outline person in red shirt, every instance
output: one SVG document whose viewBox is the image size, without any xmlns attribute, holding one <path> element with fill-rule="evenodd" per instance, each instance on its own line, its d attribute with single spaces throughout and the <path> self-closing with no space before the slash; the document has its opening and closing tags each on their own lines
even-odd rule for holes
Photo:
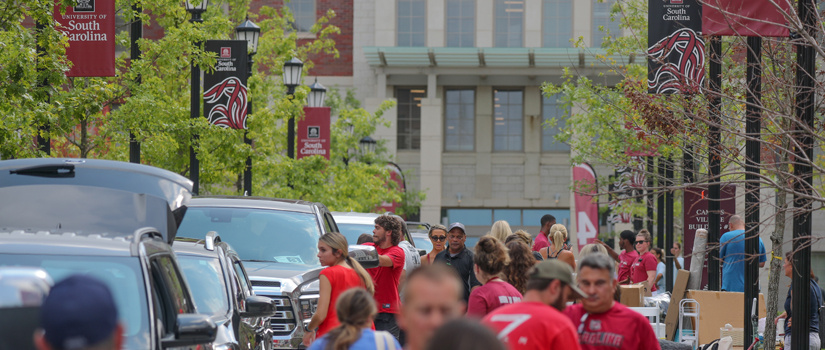
<svg viewBox="0 0 825 350">
<path fill-rule="evenodd" d="M 473 257 L 474 264 L 474 272 L 476 277 L 482 285 L 472 290 L 469 297 L 467 315 L 481 318 L 502 305 L 515 303 L 521 301 L 522 295 L 515 287 L 503 280 L 498 276 L 509 262 L 509 257 L 505 247 L 502 242 L 492 236 L 483 236 L 474 247 L 475 253 Z"/>
<path fill-rule="evenodd" d="M 548 214 L 543 216 L 540 220 L 541 228 L 539 233 L 534 240 L 532 250 L 538 252 L 543 248 L 549 247 L 550 243 L 548 237 L 549 232 L 551 227 L 556 223 L 556 218 L 552 215 Z"/>
<path fill-rule="evenodd" d="M 577 275 L 578 286 L 586 295 L 579 304 L 575 304 L 564 309 L 563 313 L 572 321 L 577 330 L 580 345 L 582 350 L 635 350 L 639 349 L 650 350 L 659 350 L 660 346 L 657 338 L 647 318 L 619 303 L 615 302 L 614 298 L 617 282 L 613 277 L 614 263 L 607 255 L 595 253 L 587 256 L 579 262 L 579 271 Z"/>
<path fill-rule="evenodd" d="M 316 338 L 322 336 L 340 324 L 334 307 L 340 294 L 353 287 L 363 287 L 373 294 L 374 290 L 372 279 L 365 269 L 355 260 L 348 255 L 348 244 L 345 236 L 336 232 L 329 232 L 320 237 L 318 244 L 318 256 L 321 266 L 328 266 L 320 272 L 319 283 L 319 297 L 316 311 L 309 323 L 305 328 L 305 333 L 303 339 L 303 344 L 308 347 Z"/>
<path fill-rule="evenodd" d="M 547 260 L 538 264 L 531 270 L 526 292 L 522 302 L 500 307 L 483 318 L 481 322 L 494 330 L 501 341 L 506 344 L 510 350 L 535 350 L 558 349 L 573 350 L 580 349 L 578 337 L 572 322 L 559 311 L 565 309 L 566 301 L 575 295 L 580 296 L 585 295 L 573 284 L 572 271 L 570 266 L 558 260 Z"/>
<path fill-rule="evenodd" d="M 645 229 L 641 229 L 637 235 L 635 243 L 637 251 L 639 255 L 634 261 L 631 267 L 630 283 L 634 284 L 643 282 L 647 282 L 647 286 L 651 292 L 657 291 L 655 281 L 658 262 L 656 258 L 650 251 L 650 247 L 652 243 L 651 234 Z"/>
<path fill-rule="evenodd" d="M 399 284 L 405 261 L 405 251 L 398 245 L 401 239 L 401 230 L 399 222 L 391 216 L 383 215 L 376 218 L 373 233 L 373 243 L 365 243 L 365 245 L 374 245 L 379 256 L 379 267 L 369 269 L 369 273 L 375 286 L 375 298 L 378 305 L 378 314 L 375 319 L 375 329 L 389 332 L 398 340 L 400 336 L 400 330 L 397 324 L 395 315 L 399 312 Z"/>
</svg>

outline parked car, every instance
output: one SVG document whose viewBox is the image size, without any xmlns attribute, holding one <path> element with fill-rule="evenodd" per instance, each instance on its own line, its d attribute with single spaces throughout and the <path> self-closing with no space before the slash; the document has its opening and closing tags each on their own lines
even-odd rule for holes
<svg viewBox="0 0 825 350">
<path fill-rule="evenodd" d="M 110 287 L 125 327 L 125 349 L 150 349 L 210 345 L 216 336 L 216 328 L 207 315 L 198 314 L 185 279 L 182 275 L 171 246 L 191 195 L 192 182 L 178 174 L 144 165 L 102 160 L 45 158 L 0 161 L 0 219 L 0 266 L 22 267 L 27 266 L 43 268 L 56 282 L 72 274 L 87 274 L 97 277 Z M 31 334 L 20 334 L 31 340 Z"/>
<path fill-rule="evenodd" d="M 224 349 L 229 350 L 272 350 L 272 330 L 270 326 L 269 317 L 276 314 L 276 306 L 269 297 L 255 296 L 243 264 L 235 251 L 226 242 L 222 242 L 218 234 L 212 230 L 203 240 L 177 237 L 173 247 L 181 267 L 191 289 L 195 305 L 200 312 L 209 315 L 219 329 L 212 350 Z"/>
<path fill-rule="evenodd" d="M 419 232 L 417 233 L 411 232 L 410 234 L 415 244 L 415 248 L 428 252 L 432 250 L 433 246 L 432 242 L 429 238 L 428 233 L 423 233 Z"/>
<path fill-rule="evenodd" d="M 321 266 L 317 258 L 317 244 L 321 235 L 328 232 L 338 232 L 338 226 L 327 208 L 321 203 L 293 200 L 252 197 L 212 197 L 208 198 L 195 198 L 189 203 L 187 212 L 178 231 L 179 236 L 199 239 L 203 239 L 209 231 L 217 231 L 223 240 L 233 246 L 247 269 L 254 293 L 272 298 L 277 308 L 277 313 L 270 318 L 274 348 L 303 348 L 302 341 L 306 326 L 316 310 L 320 285 L 318 280 Z M 366 268 L 377 266 L 379 261 L 373 247 L 350 246 L 350 254 Z"/>
<path fill-rule="evenodd" d="M 39 325 L 39 309 L 54 283 L 48 273 L 41 269 L 30 267 L 0 267 L 0 350 L 35 350 L 32 336 Z M 25 337 L 20 335 L 30 335 Z"/>
<path fill-rule="evenodd" d="M 139 350 L 186 346 L 212 343 L 216 335 L 215 324 L 205 315 L 198 314 L 184 278 L 180 271 L 174 253 L 156 229 L 147 228 L 138 230 L 129 236 L 111 236 L 103 232 L 99 233 L 88 232 L 84 234 L 64 231 L 0 231 L 0 267 L 37 267 L 46 271 L 57 282 L 73 274 L 86 274 L 98 278 L 110 288 L 118 308 L 119 315 L 124 324 L 125 348 Z M 30 341 L 32 334 L 19 334 Z"/>
</svg>

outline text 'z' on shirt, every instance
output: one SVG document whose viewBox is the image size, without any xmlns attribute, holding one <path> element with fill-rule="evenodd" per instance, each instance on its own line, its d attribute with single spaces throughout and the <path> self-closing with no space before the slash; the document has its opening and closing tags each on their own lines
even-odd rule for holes
<svg viewBox="0 0 825 350">
<path fill-rule="evenodd" d="M 522 294 L 510 284 L 500 281 L 491 281 L 471 291 L 469 298 L 467 313 L 468 316 L 482 317 L 503 305 L 516 303 L 520 302 L 522 298 Z"/>
<path fill-rule="evenodd" d="M 572 322 L 578 331 L 581 350 L 634 350 L 638 349 L 651 350 L 660 350 L 659 342 L 647 318 L 619 303 L 614 303 L 613 307 L 606 312 L 598 314 L 589 314 L 584 318 L 585 312 L 582 304 L 576 304 L 566 307 L 563 312 Z"/>
<path fill-rule="evenodd" d="M 368 242 L 363 244 L 374 246 L 378 254 L 388 256 L 392 261 L 392 267 L 379 267 L 368 269 L 367 270 L 373 280 L 375 291 L 375 299 L 378 305 L 378 313 L 398 313 L 400 301 L 398 288 L 401 274 L 405 263 L 405 254 L 403 249 L 397 246 L 393 246 L 383 249 L 377 246 L 373 243 Z"/>
<path fill-rule="evenodd" d="M 483 318 L 482 323 L 492 329 L 509 350 L 535 350 L 558 349 L 573 350 L 580 349 L 578 338 L 574 327 L 568 318 L 551 306 L 536 302 L 522 302 L 500 307 Z"/>
<path fill-rule="evenodd" d="M 329 281 L 331 286 L 330 299 L 327 315 L 324 320 L 319 326 L 317 333 L 318 337 L 322 336 L 340 324 L 337 315 L 335 305 L 340 294 L 349 289 L 356 287 L 364 287 L 363 282 L 358 274 L 353 269 L 338 265 L 323 268 L 319 275 L 325 276 Z"/>
<path fill-rule="evenodd" d="M 651 271 L 656 272 L 658 262 L 654 255 L 650 252 L 646 252 L 634 260 L 634 262 L 631 268 L 631 284 L 640 283 L 647 280 L 648 276 L 646 271 Z M 651 291 L 657 291 L 656 285 L 654 283 L 651 287 L 650 285 Z"/>
<path fill-rule="evenodd" d="M 735 230 L 724 233 L 720 239 L 720 256 L 723 260 L 722 271 L 722 289 L 726 291 L 740 292 L 744 292 L 744 279 L 745 261 L 747 258 L 745 254 L 745 239 L 744 230 Z M 759 255 L 759 263 L 766 262 L 766 251 L 762 239 L 758 237 Z"/>
<path fill-rule="evenodd" d="M 538 252 L 542 249 L 550 246 L 549 240 L 548 239 L 545 233 L 541 232 L 539 232 L 539 233 L 534 240 L 532 248 L 532 251 Z"/>
<path fill-rule="evenodd" d="M 474 253 L 465 247 L 457 255 L 452 256 L 447 248 L 435 256 L 434 262 L 444 263 L 457 271 L 464 287 L 463 300 L 467 303 L 469 299 L 470 292 L 473 287 L 480 286 L 481 284 L 477 279 L 473 270 L 474 263 L 473 261 Z"/>
<path fill-rule="evenodd" d="M 638 253 L 635 251 L 623 251 L 619 256 L 619 262 L 617 270 L 618 272 L 618 280 L 622 281 L 626 280 L 630 278 L 631 267 L 634 262 L 638 257 Z"/>
</svg>

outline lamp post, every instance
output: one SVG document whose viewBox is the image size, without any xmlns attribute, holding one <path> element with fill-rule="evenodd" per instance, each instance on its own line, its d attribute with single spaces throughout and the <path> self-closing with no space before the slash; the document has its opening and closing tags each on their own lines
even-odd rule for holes
<svg viewBox="0 0 825 350">
<path fill-rule="evenodd" d="M 190 119 L 195 120 L 200 116 L 200 71 L 193 59 L 190 64 L 191 68 L 190 85 L 191 85 L 190 96 Z M 192 134 L 192 142 L 190 146 L 190 179 L 193 183 L 192 193 L 197 195 L 199 191 L 199 164 L 195 150 L 195 144 L 198 138 L 198 134 Z M 186 0 L 185 5 L 186 9 L 191 15 L 190 23 L 202 23 L 201 14 L 206 11 L 208 4 L 208 0 L 200 0 L 199 4 L 190 0 Z M 199 41 L 194 44 L 199 47 Z"/>
<path fill-rule="evenodd" d="M 130 27 L 130 58 L 133 63 L 141 57 L 141 50 L 137 43 L 142 37 L 142 22 L 139 16 L 136 16 L 133 20 Z M 130 163 L 140 163 L 140 143 L 137 139 L 135 134 L 130 131 L 129 152 Z M 132 1 L 132 10 L 136 13 L 142 13 L 142 5 L 137 1 Z M 136 79 L 136 83 L 140 84 L 142 79 L 139 75 Z"/>
<path fill-rule="evenodd" d="M 378 142 L 369 136 L 365 136 L 359 142 L 361 155 L 363 159 L 367 157 L 364 157 L 368 154 L 374 153 L 377 143 Z"/>
<path fill-rule="evenodd" d="M 295 88 L 300 84 L 303 66 L 303 62 L 297 58 L 293 58 L 283 64 L 283 81 L 287 88 L 287 94 L 290 96 L 294 96 Z M 290 115 L 288 122 L 288 128 L 287 135 L 288 133 L 287 152 L 289 158 L 295 159 L 295 123 L 294 116 Z"/>
<path fill-rule="evenodd" d="M 253 56 L 257 53 L 258 40 L 260 36 L 260 27 L 251 22 L 248 18 L 235 28 L 235 40 L 246 40 L 248 44 L 248 73 L 247 86 L 249 86 L 249 81 L 253 72 Z M 244 195 L 252 196 L 252 161 L 251 155 L 247 157 L 244 172 L 244 178 L 243 183 Z M 251 147 L 253 142 L 248 137 L 248 128 L 244 132 L 244 142 Z M 252 113 L 252 103 L 250 99 L 247 105 L 247 119 Z"/>
<path fill-rule="evenodd" d="M 327 90 L 322 84 L 318 83 L 317 78 L 314 83 L 310 87 L 310 92 L 308 98 L 308 107 L 324 107 L 324 104 Z"/>
</svg>

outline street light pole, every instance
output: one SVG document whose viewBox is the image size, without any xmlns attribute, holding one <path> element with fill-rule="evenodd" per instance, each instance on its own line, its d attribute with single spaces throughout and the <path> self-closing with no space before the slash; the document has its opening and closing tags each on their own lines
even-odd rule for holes
<svg viewBox="0 0 825 350">
<path fill-rule="evenodd" d="M 284 63 L 283 72 L 283 81 L 287 89 L 287 96 L 294 97 L 296 87 L 300 84 L 303 66 L 303 62 L 297 58 L 293 58 Z M 295 160 L 295 124 L 294 115 L 290 114 L 288 122 L 287 140 L 287 149 L 288 157 Z"/>
<path fill-rule="evenodd" d="M 190 119 L 193 121 L 200 117 L 200 72 L 199 68 L 195 63 L 193 58 L 190 63 L 191 68 L 190 85 Z M 193 183 L 192 193 L 196 195 L 199 193 L 199 164 L 195 148 L 198 139 L 198 135 L 193 133 L 190 148 L 190 179 Z M 201 14 L 206 11 L 208 4 L 208 0 L 201 0 L 201 2 L 196 4 L 189 0 L 185 0 L 186 9 L 191 15 L 190 23 L 202 23 Z M 196 42 L 195 45 L 200 47 L 200 42 Z"/>
<path fill-rule="evenodd" d="M 130 57 L 132 64 L 141 57 L 141 51 L 137 41 L 142 38 L 142 22 L 139 16 L 136 15 L 131 24 L 130 30 L 131 44 Z M 135 163 L 140 163 L 140 143 L 137 139 L 135 134 L 130 131 L 129 154 L 130 162 Z M 133 0 L 132 9 L 136 14 L 142 13 L 142 7 L 138 2 Z M 141 78 L 139 75 L 136 80 L 137 85 L 141 83 Z"/>
<path fill-rule="evenodd" d="M 253 72 L 253 57 L 257 51 L 258 40 L 260 35 L 260 28 L 252 22 L 247 17 L 245 21 L 240 24 L 235 30 L 236 36 L 236 40 L 246 40 L 248 43 L 248 65 L 247 88 L 249 85 L 249 81 Z M 252 160 L 251 155 L 246 158 L 243 179 L 243 186 L 244 194 L 248 196 L 252 196 Z M 244 135 L 244 142 L 252 148 L 252 142 L 248 135 L 248 127 L 245 128 Z M 247 119 L 252 115 L 252 103 L 250 98 L 247 105 Z"/>
</svg>

